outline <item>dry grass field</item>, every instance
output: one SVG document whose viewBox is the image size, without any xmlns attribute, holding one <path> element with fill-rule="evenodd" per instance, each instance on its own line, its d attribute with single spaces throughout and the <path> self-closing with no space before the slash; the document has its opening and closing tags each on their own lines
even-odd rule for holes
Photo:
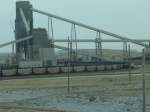
<svg viewBox="0 0 150 112">
<path fill-rule="evenodd" d="M 51 78 L 29 79 L 22 79 L 6 80 L 0 81 L 0 112 L 53 112 L 67 112 L 67 110 L 60 110 L 55 107 L 56 108 L 48 108 L 44 106 L 42 107 L 37 108 L 28 104 L 30 103 L 36 99 L 36 100 L 41 98 L 55 96 L 59 96 L 75 98 L 80 98 L 84 97 L 89 98 L 94 96 L 105 97 L 138 97 L 142 98 L 142 75 L 140 74 L 136 74 L 132 75 L 131 80 L 130 82 L 128 74 L 125 75 L 110 75 L 86 76 L 74 77 L 70 77 L 70 92 L 68 95 L 67 90 L 67 84 L 68 78 L 66 77 Z M 146 83 L 146 100 L 147 110 L 149 110 L 150 102 L 150 75 L 148 72 L 145 77 Z M 41 104 L 36 104 L 37 106 Z M 94 111 L 92 112 L 96 112 L 98 111 Z M 121 112 L 125 112 L 127 111 L 123 111 Z"/>
</svg>

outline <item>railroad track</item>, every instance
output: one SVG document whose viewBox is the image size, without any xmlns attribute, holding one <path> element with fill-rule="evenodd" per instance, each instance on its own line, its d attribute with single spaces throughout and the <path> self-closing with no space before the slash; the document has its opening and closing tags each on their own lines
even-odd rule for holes
<svg viewBox="0 0 150 112">
<path fill-rule="evenodd" d="M 7 110 L 16 110 L 14 111 L 18 110 L 22 110 L 24 112 L 30 111 L 41 112 L 68 112 L 66 111 L 60 110 L 52 109 L 38 108 L 40 107 L 36 108 L 38 107 L 33 107 L 19 106 L 0 106 L 0 109 Z"/>
<path fill-rule="evenodd" d="M 58 74 L 50 74 L 36 75 L 28 75 L 14 76 L 6 76 L 0 77 L 0 80 L 6 80 L 21 79 L 26 79 L 41 78 L 52 78 L 57 77 L 55 78 L 60 77 L 68 77 L 68 73 L 62 73 Z M 129 75 L 129 72 L 125 71 L 121 72 L 122 71 L 112 71 L 106 72 L 102 71 L 104 72 L 87 72 L 73 73 L 69 73 L 70 75 L 70 77 L 86 76 L 90 76 L 105 75 L 112 75 L 116 76 L 119 75 L 117 76 L 122 75 Z M 131 75 L 136 74 L 141 74 L 141 72 L 132 72 L 130 73 Z M 144 72 L 146 73 L 150 73 L 150 72 Z"/>
</svg>

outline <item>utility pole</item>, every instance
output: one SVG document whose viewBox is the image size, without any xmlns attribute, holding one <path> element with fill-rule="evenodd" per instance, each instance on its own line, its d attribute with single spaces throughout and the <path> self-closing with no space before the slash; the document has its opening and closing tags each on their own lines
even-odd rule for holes
<svg viewBox="0 0 150 112">
<path fill-rule="evenodd" d="M 128 57 L 129 69 L 129 81 L 131 81 L 131 49 L 129 44 L 128 47 Z"/>
<path fill-rule="evenodd" d="M 70 42 L 69 36 L 68 38 L 68 63 L 67 64 L 68 68 L 67 77 L 68 75 L 67 86 L 67 91 L 69 95 L 70 93 L 70 68 L 71 56 L 71 52 L 70 45 L 71 47 Z"/>
<path fill-rule="evenodd" d="M 142 56 L 143 54 L 142 61 L 142 91 L 143 95 L 142 93 L 143 97 L 143 106 L 142 104 L 143 108 L 142 106 L 142 112 L 146 112 L 146 99 L 145 86 L 145 49 L 143 49 Z"/>
</svg>

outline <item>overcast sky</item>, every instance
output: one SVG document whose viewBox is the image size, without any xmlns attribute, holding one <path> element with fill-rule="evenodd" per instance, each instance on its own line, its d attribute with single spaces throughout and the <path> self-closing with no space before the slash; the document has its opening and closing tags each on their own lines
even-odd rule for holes
<svg viewBox="0 0 150 112">
<path fill-rule="evenodd" d="M 116 33 L 130 38 L 141 39 L 143 38 L 150 39 L 150 0 L 30 0 L 33 5 L 33 7 L 42 10 L 46 12 L 48 12 L 77 21 L 108 31 Z M 0 37 L 0 43 L 3 43 L 9 41 L 14 40 L 14 36 L 13 29 L 14 24 L 15 16 L 15 1 L 17 0 L 1 0 L 0 3 Z M 61 22 L 54 20 L 54 31 L 55 38 L 64 38 L 68 36 L 69 36 L 70 30 L 70 24 L 66 24 L 65 22 Z M 37 27 L 43 27 L 47 28 L 47 17 L 42 16 L 38 14 L 34 14 L 34 26 Z M 93 38 L 94 40 L 96 33 L 94 32 L 90 32 L 87 30 L 82 29 L 77 27 L 77 38 Z M 106 48 L 114 48 L 118 49 L 122 48 L 121 44 L 104 44 L 105 49 Z M 10 47 L 5 47 L 7 48 L 0 49 L 0 52 L 6 52 L 11 50 Z M 91 48 L 88 46 L 95 46 L 92 44 L 81 45 L 81 47 L 86 48 Z M 140 49 L 141 47 L 139 46 L 135 46 L 134 44 L 135 49 Z M 107 37 L 102 35 L 102 38 L 110 38 L 108 37 Z M 13 25 L 12 26 L 11 23 L 12 22 Z"/>
</svg>

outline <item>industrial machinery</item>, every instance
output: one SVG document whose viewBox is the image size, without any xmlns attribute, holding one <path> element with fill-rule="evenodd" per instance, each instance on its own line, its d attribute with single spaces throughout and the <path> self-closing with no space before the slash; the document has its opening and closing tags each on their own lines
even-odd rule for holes
<svg viewBox="0 0 150 112">
<path fill-rule="evenodd" d="M 56 60 L 55 56 L 54 49 L 50 44 L 51 43 L 49 37 L 48 33 L 47 33 L 46 29 L 42 28 L 36 28 L 38 29 L 33 28 L 33 13 L 30 9 L 32 8 L 32 5 L 27 1 L 21 1 L 17 2 L 16 3 L 16 12 L 15 29 L 15 39 L 17 40 L 21 39 L 25 37 L 32 36 L 32 39 L 31 39 L 17 43 L 16 44 L 16 52 L 17 62 L 22 68 L 24 64 L 26 66 L 30 65 L 30 66 L 35 64 L 41 66 L 45 66 L 56 65 Z"/>
<path fill-rule="evenodd" d="M 77 66 L 86 66 L 91 65 L 91 63 L 95 66 L 102 65 L 107 65 L 107 60 L 103 59 L 102 44 L 102 42 L 122 42 L 123 44 L 123 49 L 124 55 L 126 60 L 123 62 L 115 62 L 111 61 L 108 65 L 111 65 L 121 63 L 121 66 L 128 63 L 129 56 L 127 48 L 127 44 L 128 42 L 136 44 L 141 46 L 147 48 L 147 51 L 149 51 L 149 46 L 150 44 L 146 44 L 142 42 L 146 42 L 150 43 L 150 40 L 145 39 L 141 40 L 130 39 L 126 37 L 115 34 L 104 30 L 100 29 L 87 25 L 68 19 L 36 9 L 33 8 L 29 1 L 17 1 L 16 4 L 16 10 L 15 31 L 15 40 L 7 43 L 1 44 L 0 47 L 1 48 L 11 44 L 16 44 L 16 51 L 15 56 L 16 60 L 15 65 L 16 63 L 19 68 L 46 67 L 58 67 L 57 60 L 55 54 L 55 48 L 66 50 L 68 53 L 68 58 L 66 66 L 70 65 Z M 33 25 L 34 20 L 33 19 L 33 12 L 41 14 L 47 16 L 51 18 L 60 20 L 72 24 L 71 35 L 69 38 L 65 39 L 58 39 L 52 38 L 53 36 L 53 30 L 52 33 L 52 37 L 50 37 L 46 28 L 34 28 Z M 81 62 L 76 59 L 77 55 L 86 55 L 81 52 L 79 53 L 77 49 L 77 43 L 80 42 L 90 42 L 95 43 L 95 47 L 96 53 L 95 60 L 94 62 Z M 76 26 L 82 27 L 93 31 L 97 34 L 96 39 L 77 39 L 76 36 Z M 104 34 L 113 37 L 118 39 L 101 39 L 101 34 Z M 64 42 L 68 43 L 68 47 L 66 47 L 55 45 L 55 42 L 60 42 L 60 43 Z M 73 49 L 73 44 L 75 44 L 75 46 Z M 51 22 L 51 28 L 52 26 L 52 20 Z"/>
</svg>

